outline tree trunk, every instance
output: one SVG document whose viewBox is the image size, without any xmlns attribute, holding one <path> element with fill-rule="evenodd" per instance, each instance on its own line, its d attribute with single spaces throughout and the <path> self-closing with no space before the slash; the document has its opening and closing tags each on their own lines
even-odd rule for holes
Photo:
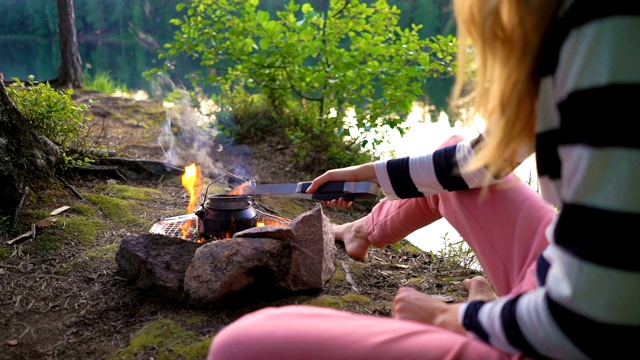
<svg viewBox="0 0 640 360">
<path fill-rule="evenodd" d="M 60 156 L 60 150 L 46 138 L 38 134 L 15 105 L 8 93 L 2 81 L 0 81 L 0 218 L 7 216 L 13 216 L 27 186 L 34 191 L 52 183 L 55 178 L 53 168 Z"/>
<path fill-rule="evenodd" d="M 59 20 L 58 25 L 59 35 L 60 63 L 56 85 L 60 87 L 79 88 L 83 88 L 83 80 L 82 61 L 78 51 L 78 47 L 75 24 L 75 20 L 73 0 L 57 0 L 58 16 Z"/>
</svg>

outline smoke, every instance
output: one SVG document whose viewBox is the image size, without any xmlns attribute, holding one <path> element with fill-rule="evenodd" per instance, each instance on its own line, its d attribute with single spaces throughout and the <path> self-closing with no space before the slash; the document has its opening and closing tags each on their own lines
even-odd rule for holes
<svg viewBox="0 0 640 360">
<path fill-rule="evenodd" d="M 228 173 L 247 179 L 252 175 L 249 169 L 249 160 L 250 152 L 247 146 L 229 144 L 230 140 L 218 141 L 222 136 L 215 127 L 222 109 L 211 100 L 202 96 L 195 102 L 184 87 L 178 86 L 166 77 L 158 77 L 157 83 L 154 84 L 154 95 L 163 99 L 166 110 L 166 116 L 162 126 L 162 131 L 157 140 L 165 155 L 167 162 L 176 166 L 181 167 L 196 163 L 205 177 L 216 178 Z"/>
</svg>

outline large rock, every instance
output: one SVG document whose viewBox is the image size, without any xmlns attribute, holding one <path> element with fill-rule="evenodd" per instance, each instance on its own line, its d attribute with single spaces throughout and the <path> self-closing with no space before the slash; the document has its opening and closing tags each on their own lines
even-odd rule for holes
<svg viewBox="0 0 640 360">
<path fill-rule="evenodd" d="M 252 228 L 237 233 L 230 239 L 218 240 L 203 244 L 183 240 L 179 238 L 150 233 L 124 237 L 116 255 L 116 262 L 125 276 L 141 289 L 153 289 L 164 298 L 194 305 L 218 305 L 227 303 L 235 295 L 243 296 L 246 290 L 256 290 L 258 295 L 270 295 L 275 290 L 321 289 L 333 275 L 336 252 L 334 235 L 328 218 L 323 214 L 321 204 L 299 216 L 286 227 L 270 227 Z"/>
<path fill-rule="evenodd" d="M 291 240 L 295 238 L 295 234 L 293 229 L 287 227 L 265 226 L 263 227 L 256 227 L 250 228 L 236 233 L 231 237 L 236 238 L 268 238 L 282 240 Z"/>
<path fill-rule="evenodd" d="M 186 270 L 184 287 L 190 303 L 195 304 L 221 304 L 226 302 L 229 296 L 251 287 L 267 289 L 275 287 L 277 281 L 289 273 L 290 266 L 291 248 L 289 243 L 284 241 L 266 238 L 236 238 L 210 242 L 204 245 L 196 251 L 190 265 Z"/>
<path fill-rule="evenodd" d="M 179 238 L 158 234 L 144 233 L 137 235 L 130 235 L 123 238 L 116 254 L 116 262 L 124 276 L 132 282 L 139 288 L 157 291 L 161 297 L 176 301 L 182 302 L 186 300 L 184 289 L 184 275 L 196 251 L 202 244 L 183 240 Z"/>
<path fill-rule="evenodd" d="M 287 277 L 281 280 L 281 285 L 290 290 L 313 289 L 320 289 L 333 275 L 335 271 L 335 259 L 336 253 L 335 238 L 330 220 L 323 214 L 322 205 L 318 204 L 315 208 L 295 218 L 288 226 L 295 232 L 295 238 L 291 240 L 292 251 L 291 260 L 291 270 Z"/>
</svg>

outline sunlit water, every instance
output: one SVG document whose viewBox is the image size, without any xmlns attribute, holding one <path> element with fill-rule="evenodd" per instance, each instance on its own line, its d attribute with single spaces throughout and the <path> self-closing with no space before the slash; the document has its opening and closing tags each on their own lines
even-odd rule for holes
<svg viewBox="0 0 640 360">
<path fill-rule="evenodd" d="M 482 130 L 482 126 L 477 122 L 475 128 L 457 126 L 451 127 L 447 116 L 442 113 L 437 122 L 431 122 L 424 114 L 420 107 L 416 106 L 413 111 L 407 119 L 406 123 L 411 129 L 402 138 L 398 135 L 392 135 L 386 147 L 381 148 L 382 158 L 386 158 L 419 155 L 433 151 L 448 138 L 457 133 L 467 138 L 475 138 Z M 431 251 L 437 253 L 443 249 L 446 237 L 448 243 L 456 242 L 462 239 L 458 232 L 443 218 L 410 234 L 406 239 L 424 251 Z M 534 158 L 530 157 L 516 169 L 515 174 L 536 190 L 537 184 Z M 395 155 L 391 152 L 395 150 Z"/>
</svg>

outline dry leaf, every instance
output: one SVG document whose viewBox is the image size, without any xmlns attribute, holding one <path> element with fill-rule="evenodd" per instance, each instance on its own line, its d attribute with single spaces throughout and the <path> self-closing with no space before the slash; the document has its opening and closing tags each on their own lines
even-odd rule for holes
<svg viewBox="0 0 640 360">
<path fill-rule="evenodd" d="M 36 223 L 36 227 L 39 229 L 47 228 L 48 227 L 52 226 L 57 220 L 57 218 L 53 217 L 49 217 L 45 219 L 43 219 L 41 220 Z"/>
<path fill-rule="evenodd" d="M 52 211 L 50 215 L 54 216 L 71 208 L 70 206 L 63 206 L 61 207 L 56 209 Z"/>
</svg>

